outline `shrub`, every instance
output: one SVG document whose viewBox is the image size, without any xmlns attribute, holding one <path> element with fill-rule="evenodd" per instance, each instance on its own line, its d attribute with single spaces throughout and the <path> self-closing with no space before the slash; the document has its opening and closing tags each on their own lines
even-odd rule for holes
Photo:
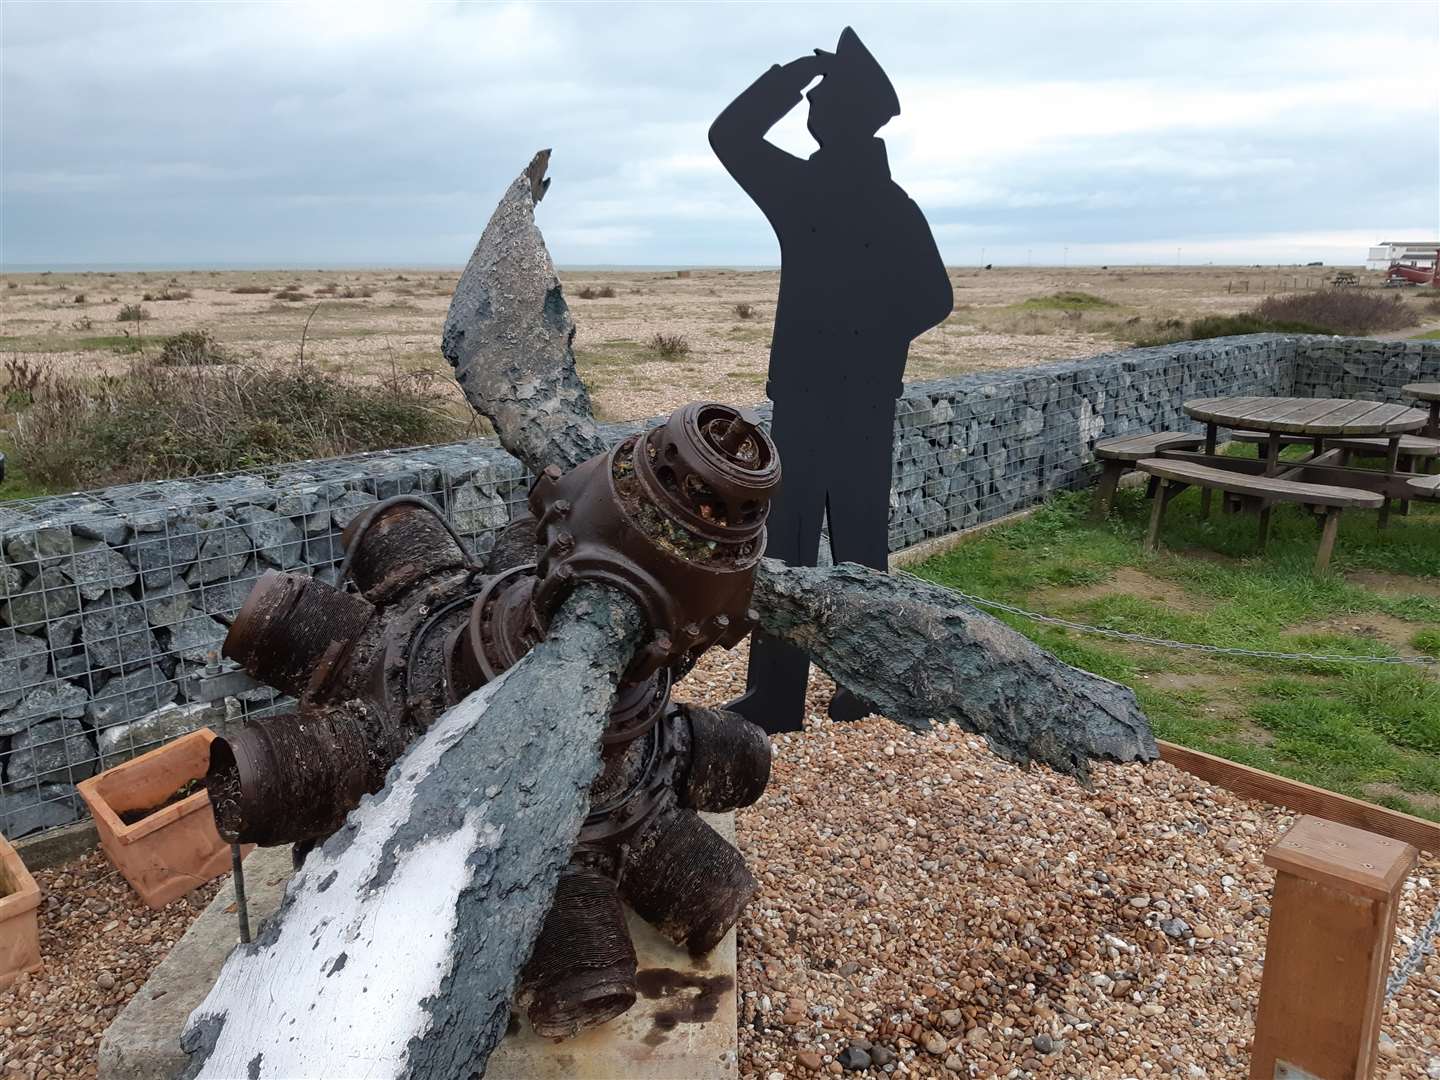
<svg viewBox="0 0 1440 1080">
<path fill-rule="evenodd" d="M 581 299 L 589 300 L 599 298 L 615 298 L 617 294 L 615 289 L 611 286 L 606 285 L 601 287 L 585 286 L 578 291 L 577 296 Z"/>
<path fill-rule="evenodd" d="M 1324 333 L 1344 335 L 1360 335 L 1368 332 L 1395 330 L 1411 325 L 1415 322 L 1414 314 L 1398 295 L 1380 295 L 1363 289 L 1326 289 L 1305 293 L 1295 293 L 1266 297 L 1254 310 L 1255 315 L 1271 323 L 1298 323 L 1320 327 Z"/>
<path fill-rule="evenodd" d="M 308 294 L 298 288 L 291 286 L 280 290 L 274 293 L 273 299 L 280 301 L 294 302 L 304 300 L 310 298 Z"/>
<path fill-rule="evenodd" d="M 208 330 L 190 330 L 165 338 L 162 343 L 159 355 L 153 362 L 162 366 L 200 366 L 226 363 L 229 359 L 224 350 Z"/>
<path fill-rule="evenodd" d="M 123 304 L 117 316 L 117 321 L 128 322 L 135 322 L 147 320 L 151 317 L 150 312 L 139 304 Z"/>
<path fill-rule="evenodd" d="M 78 304 L 82 304 L 86 303 L 86 294 L 82 293 L 78 293 L 72 298 L 72 303 Z"/>
<path fill-rule="evenodd" d="M 368 298 L 374 296 L 374 290 L 367 286 L 345 286 L 339 295 L 347 299 L 362 298 Z"/>
<path fill-rule="evenodd" d="M 744 302 L 737 302 L 732 309 L 737 318 L 744 320 L 750 320 L 755 314 L 755 309 L 751 304 Z"/>
<path fill-rule="evenodd" d="M 378 384 L 355 383 L 314 368 L 231 365 L 218 368 L 168 367 L 140 358 L 121 374 L 88 379 L 52 377 L 31 387 L 13 424 L 14 455 L 29 477 L 50 488 L 80 488 L 142 480 L 194 475 L 438 441 L 463 435 L 464 424 L 436 408 L 427 384 L 415 376 L 397 376 Z"/>
<path fill-rule="evenodd" d="M 191 291 L 182 289 L 171 289 L 167 288 L 153 293 L 146 292 L 141 299 L 148 302 L 177 301 L 189 299 L 193 296 Z"/>
<path fill-rule="evenodd" d="M 661 332 L 657 332 L 646 342 L 649 348 L 663 358 L 672 359 L 687 355 L 690 351 L 690 344 L 687 338 L 682 335 Z"/>
<path fill-rule="evenodd" d="M 264 285 L 242 285 L 229 290 L 234 294 L 248 295 L 263 294 L 267 294 L 271 292 L 272 287 Z"/>
</svg>

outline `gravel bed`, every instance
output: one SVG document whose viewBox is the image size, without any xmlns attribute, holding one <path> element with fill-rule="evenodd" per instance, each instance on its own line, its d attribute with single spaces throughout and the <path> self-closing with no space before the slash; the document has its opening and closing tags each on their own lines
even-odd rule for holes
<svg viewBox="0 0 1440 1080">
<path fill-rule="evenodd" d="M 832 684 L 820 675 L 811 680 L 807 731 L 777 738 L 771 787 L 760 803 L 738 815 L 738 841 L 763 890 L 739 923 L 740 1073 L 749 1080 L 840 1074 L 925 1077 L 1242 1078 L 1248 1074 L 1248 1045 L 1258 996 L 1272 880 L 1262 856 L 1293 816 L 1210 786 L 1165 764 L 1097 767 L 1093 792 L 1049 771 L 1020 771 L 991 756 L 977 739 L 949 729 L 918 736 L 877 717 L 842 726 L 821 719 Z M 218 881 L 156 913 L 148 910 L 98 851 L 59 869 L 41 872 L 43 971 L 0 993 L 0 1076 L 93 1076 L 102 1031 L 218 889 Z M 1440 1079 L 1440 958 L 1433 957 L 1385 1009 L 1379 1077 Z M 745 651 L 707 656 L 679 689 L 682 700 L 719 705 L 743 687 Z M 1398 954 L 1440 899 L 1440 860 L 1426 856 L 1406 887 L 1399 919 Z"/>
<path fill-rule="evenodd" d="M 44 966 L 40 972 L 22 978 L 0 993 L 0 1075 L 45 1080 L 50 1077 L 95 1077 L 99 1044 L 106 1028 L 219 889 L 220 878 L 157 911 L 149 909 L 98 848 L 69 864 L 33 873 L 43 893 L 40 911 L 40 942 Z"/>
</svg>

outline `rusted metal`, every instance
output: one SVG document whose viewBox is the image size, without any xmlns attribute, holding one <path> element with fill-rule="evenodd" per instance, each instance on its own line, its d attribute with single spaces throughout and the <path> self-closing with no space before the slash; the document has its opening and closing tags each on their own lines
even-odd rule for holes
<svg viewBox="0 0 1440 1080">
<path fill-rule="evenodd" d="M 345 529 L 342 574 L 360 593 L 346 593 L 300 575 L 272 573 L 261 579 L 234 622 L 224 648 L 252 674 L 299 699 L 295 713 L 264 718 L 214 741 L 208 783 L 222 836 L 263 845 L 294 842 L 297 859 L 340 825 L 365 794 L 377 791 L 403 749 L 443 711 L 514 665 L 545 636 L 550 615 L 578 581 L 601 581 L 632 596 L 651 622 L 652 639 L 617 690 L 588 813 L 521 986 L 521 1000 L 540 1034 L 563 1037 L 618 1015 L 635 1001 L 635 960 L 620 908 L 621 895 L 674 940 L 701 954 L 720 941 L 756 887 L 737 852 L 696 816 L 695 809 L 728 810 L 758 799 L 770 774 L 769 742 L 762 731 L 736 714 L 673 704 L 670 688 L 707 647 L 739 642 L 754 621 L 749 606 L 755 566 L 764 550 L 766 513 L 781 472 L 775 449 L 754 414 L 711 402 L 679 408 L 667 422 L 564 474 L 551 468 L 532 486 L 528 514 L 507 527 L 482 570 L 435 508 L 414 495 L 376 503 Z"/>
<path fill-rule="evenodd" d="M 552 466 L 535 482 L 528 501 L 544 545 L 534 603 L 543 612 L 552 612 L 579 581 L 600 582 L 630 595 L 644 612 L 654 634 L 627 677 L 638 680 L 665 666 L 685 670 L 712 645 L 734 646 L 753 626 L 749 602 L 755 568 L 765 549 L 765 515 L 781 475 L 775 446 L 755 420 L 728 406 L 701 402 L 678 409 L 663 426 L 621 442 L 606 455 L 595 457 L 563 475 Z M 726 440 L 738 423 L 738 439 Z"/>
<path fill-rule="evenodd" d="M 517 998 L 537 1034 L 550 1038 L 570 1037 L 622 1014 L 635 1003 L 637 959 L 626 925 L 616 884 L 612 877 L 574 863 L 561 876 L 552 905 L 521 978 Z"/>
</svg>

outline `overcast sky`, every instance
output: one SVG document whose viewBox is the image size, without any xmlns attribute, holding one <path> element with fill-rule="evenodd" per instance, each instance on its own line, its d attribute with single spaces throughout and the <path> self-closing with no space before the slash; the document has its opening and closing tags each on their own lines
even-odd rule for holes
<svg viewBox="0 0 1440 1080">
<path fill-rule="evenodd" d="M 884 129 L 894 176 L 926 210 L 947 262 L 1017 264 L 1163 262 L 1240 262 L 1359 262 L 1372 242 L 1440 235 L 1440 3 L 1424 2 L 1209 4 L 496 4 L 4 3 L 0 258 L 7 267 L 41 264 L 462 266 L 503 189 L 538 147 L 553 147 L 552 186 L 539 217 L 557 263 L 775 265 L 779 251 L 766 223 L 711 156 L 705 133 L 715 114 L 769 64 L 833 45 L 841 28 L 851 23 L 893 78 L 904 112 Z M 786 149 L 809 154 L 802 107 L 771 134 Z"/>
</svg>

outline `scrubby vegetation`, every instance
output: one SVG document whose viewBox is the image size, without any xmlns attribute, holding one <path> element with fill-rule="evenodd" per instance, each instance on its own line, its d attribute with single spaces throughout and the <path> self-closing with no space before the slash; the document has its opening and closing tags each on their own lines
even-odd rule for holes
<svg viewBox="0 0 1440 1080">
<path fill-rule="evenodd" d="M 222 347 L 210 332 L 205 330 L 190 330 L 163 339 L 158 357 L 153 361 L 159 366 L 201 366 L 227 363 L 229 359 Z"/>
<path fill-rule="evenodd" d="M 616 290 L 611 286 L 606 285 L 601 287 L 585 286 L 578 290 L 577 295 L 580 299 L 590 300 L 600 298 L 615 298 L 617 294 Z"/>
<path fill-rule="evenodd" d="M 194 296 L 190 290 L 166 288 L 155 292 L 146 292 L 141 299 L 147 302 L 180 301 L 190 299 Z"/>
<path fill-rule="evenodd" d="M 232 294 L 250 295 L 267 294 L 272 291 L 272 287 L 264 285 L 241 285 L 230 290 Z"/>
<path fill-rule="evenodd" d="M 754 317 L 755 310 L 752 304 L 745 302 L 738 302 L 733 307 L 733 311 L 736 317 L 742 320 L 748 320 Z"/>
<path fill-rule="evenodd" d="M 133 321 L 137 322 L 147 320 L 151 317 L 149 311 L 138 304 L 123 304 L 117 316 L 117 321 L 126 322 Z"/>
<path fill-rule="evenodd" d="M 1398 294 L 1381 295 L 1368 290 L 1331 288 L 1309 292 L 1282 294 L 1267 297 L 1249 312 L 1184 321 L 1174 319 L 1140 329 L 1132 337 L 1134 344 L 1142 346 L 1254 333 L 1285 333 L 1353 336 L 1400 329 L 1416 322 L 1415 312 Z"/>
<path fill-rule="evenodd" d="M 274 293 L 273 299 L 280 301 L 295 302 L 311 298 L 308 294 L 301 290 L 292 286 L 280 290 Z"/>
<path fill-rule="evenodd" d="M 60 490 L 200 474 L 439 441 L 462 436 L 465 424 L 437 407 L 430 374 L 394 374 L 376 383 L 353 382 L 311 366 L 266 367 L 235 364 L 215 367 L 213 339 L 201 333 L 168 338 L 159 353 L 140 354 L 122 374 L 85 377 L 62 376 L 13 357 L 0 374 L 0 390 L 14 463 L 37 489 Z"/>
<path fill-rule="evenodd" d="M 646 343 L 649 349 L 664 359 L 675 359 L 688 355 L 691 348 L 689 341 L 685 336 L 677 333 L 656 332 Z"/>
</svg>

